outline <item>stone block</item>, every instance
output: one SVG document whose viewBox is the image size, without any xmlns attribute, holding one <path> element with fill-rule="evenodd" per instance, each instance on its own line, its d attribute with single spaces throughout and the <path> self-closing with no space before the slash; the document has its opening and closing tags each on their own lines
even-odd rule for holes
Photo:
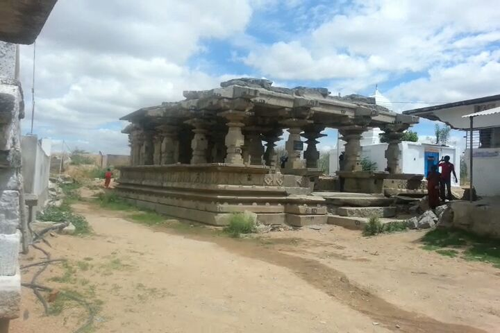
<svg viewBox="0 0 500 333">
<path fill-rule="evenodd" d="M 368 219 L 367 218 L 351 217 L 346 217 L 337 215 L 329 214 L 328 217 L 327 223 L 330 224 L 344 227 L 345 228 L 353 230 L 362 230 L 367 223 Z"/>
<path fill-rule="evenodd" d="M 326 214 L 324 215 L 304 215 L 290 214 L 286 214 L 286 223 L 291 226 L 300 227 L 309 225 L 313 225 L 326 224 L 328 220 L 328 216 Z"/>
<path fill-rule="evenodd" d="M 15 275 L 11 276 L 0 276 L 0 319 L 15 319 L 19 317 L 20 310 L 21 292 L 21 280 L 19 270 Z"/>
<path fill-rule="evenodd" d="M 18 228 L 20 219 L 19 198 L 19 192 L 11 190 L 0 191 L 0 234 L 14 234 Z"/>
<path fill-rule="evenodd" d="M 327 214 L 327 211 L 326 206 L 318 206 L 314 205 L 314 206 L 295 204 L 286 204 L 285 207 L 285 211 L 286 213 L 302 215 L 322 215 Z"/>
<path fill-rule="evenodd" d="M 16 44 L 0 41 L 0 78 L 6 80 L 16 80 L 16 66 L 17 48 Z"/>
<path fill-rule="evenodd" d="M 354 217 L 394 217 L 396 214 L 396 207 L 338 207 L 337 210 L 337 214 L 341 216 Z"/>
<path fill-rule="evenodd" d="M 18 258 L 20 242 L 20 233 L 18 232 L 14 234 L 6 235 L 0 234 L 0 276 L 12 276 L 16 274 L 18 267 Z"/>
<path fill-rule="evenodd" d="M 284 225 L 285 223 L 285 218 L 286 214 L 282 213 L 272 214 L 259 214 L 261 213 L 257 214 L 257 222 L 258 224 L 267 225 Z"/>
<path fill-rule="evenodd" d="M 0 169 L 0 183 L 3 191 L 4 190 L 16 190 L 20 189 L 21 183 L 18 171 L 16 169 L 8 168 L 6 169 Z"/>
</svg>

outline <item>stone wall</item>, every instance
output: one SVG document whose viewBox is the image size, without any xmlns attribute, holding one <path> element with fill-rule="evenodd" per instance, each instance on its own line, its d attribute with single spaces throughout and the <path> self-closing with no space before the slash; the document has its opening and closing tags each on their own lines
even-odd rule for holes
<svg viewBox="0 0 500 333">
<path fill-rule="evenodd" d="M 9 43 L 0 42 L 0 325 L 4 325 L 9 320 L 19 317 L 20 291 L 20 279 L 18 261 L 18 256 L 21 238 L 19 230 L 20 226 L 20 203 L 22 199 L 21 151 L 20 140 L 20 120 L 23 116 L 24 109 L 22 90 L 17 78 L 17 46 Z"/>
</svg>

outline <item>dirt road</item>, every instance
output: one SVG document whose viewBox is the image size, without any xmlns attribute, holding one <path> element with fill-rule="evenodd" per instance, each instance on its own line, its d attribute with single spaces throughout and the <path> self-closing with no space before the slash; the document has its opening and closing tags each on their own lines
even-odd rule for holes
<svg viewBox="0 0 500 333">
<path fill-rule="evenodd" d="M 65 265 L 53 265 L 43 276 L 42 281 L 61 290 L 76 290 L 94 304 L 101 305 L 96 317 L 95 332 L 388 332 L 500 332 L 500 310 L 499 270 L 480 263 L 464 263 L 420 250 L 414 242 L 420 235 L 413 233 L 384 236 L 368 239 L 360 237 L 359 233 L 326 226 L 318 231 L 309 229 L 270 234 L 258 240 L 233 240 L 202 229 L 151 228 L 130 222 L 121 213 L 99 209 L 84 203 L 75 205 L 75 210 L 85 215 L 95 231 L 95 235 L 85 238 L 62 236 L 51 239 L 53 257 L 66 257 L 70 261 Z M 13 333 L 44 333 L 71 332 L 86 319 L 86 312 L 74 303 L 60 304 L 61 314 L 47 317 L 42 316 L 42 309 L 30 291 L 26 288 L 23 295 L 23 318 L 12 323 Z M 39 259 L 38 253 L 23 260 L 28 263 Z M 23 279 L 30 279 L 30 271 Z"/>
</svg>

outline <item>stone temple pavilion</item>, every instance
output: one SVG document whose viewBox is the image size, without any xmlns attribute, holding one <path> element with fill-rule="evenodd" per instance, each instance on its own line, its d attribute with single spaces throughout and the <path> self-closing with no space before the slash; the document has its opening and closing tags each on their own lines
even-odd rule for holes
<svg viewBox="0 0 500 333">
<path fill-rule="evenodd" d="M 221 83 L 221 88 L 203 91 L 185 91 L 184 100 L 141 109 L 121 118 L 132 123 L 122 132 L 129 135 L 131 151 L 131 166 L 122 168 L 117 193 L 130 202 L 173 217 L 217 225 L 226 225 L 232 213 L 246 211 L 254 213 L 259 223 L 301 225 L 326 223 L 329 217 L 325 198 L 312 192 L 319 187 L 328 191 L 336 190 L 320 183 L 321 172 L 318 168 L 319 153 L 316 145 L 326 127 L 338 129 L 345 143 L 345 167 L 339 176 L 345 178 L 345 191 L 384 194 L 384 189 L 393 188 L 408 192 L 421 190 L 421 176 L 400 174 L 399 159 L 400 155 L 399 146 L 403 132 L 418 121 L 417 117 L 398 114 L 376 104 L 373 98 L 356 95 L 332 97 L 327 89 L 298 87 L 293 89 L 272 86 L 272 82 L 262 79 L 241 78 Z M 388 173 L 363 173 L 360 161 L 360 141 L 362 133 L 372 128 L 380 128 L 387 133 L 390 143 L 386 153 Z M 280 165 L 275 148 L 285 129 L 289 134 L 285 146 L 288 159 L 283 169 Z"/>
</svg>

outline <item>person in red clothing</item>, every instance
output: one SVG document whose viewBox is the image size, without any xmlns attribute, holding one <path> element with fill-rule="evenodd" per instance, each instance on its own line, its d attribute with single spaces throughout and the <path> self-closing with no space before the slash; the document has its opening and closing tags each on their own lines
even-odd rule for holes
<svg viewBox="0 0 500 333">
<path fill-rule="evenodd" d="M 105 182 L 104 184 L 105 188 L 109 188 L 111 181 L 113 175 L 110 169 L 108 168 L 106 173 L 105 174 Z"/>
<path fill-rule="evenodd" d="M 441 175 L 438 170 L 438 165 L 432 165 L 427 177 L 427 181 L 428 181 L 427 185 L 429 202 L 429 208 L 434 209 L 441 205 L 440 196 L 440 190 Z"/>
<path fill-rule="evenodd" d="M 441 167 L 441 185 L 440 189 L 441 195 L 441 200 L 445 202 L 445 199 L 451 200 L 453 199 L 451 191 L 451 175 L 452 173 L 455 179 L 455 182 L 458 182 L 457 176 L 456 176 L 454 164 L 450 163 L 450 156 L 445 156 L 439 163 L 439 167 Z M 445 192 L 446 189 L 446 194 Z"/>
</svg>

